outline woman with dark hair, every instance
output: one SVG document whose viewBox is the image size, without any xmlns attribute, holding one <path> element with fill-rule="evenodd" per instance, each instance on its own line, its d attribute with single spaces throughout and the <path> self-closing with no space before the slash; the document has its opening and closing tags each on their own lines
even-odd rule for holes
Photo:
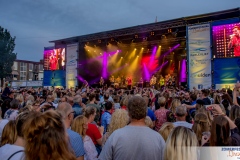
<svg viewBox="0 0 240 160">
<path fill-rule="evenodd" d="M 219 105 L 215 104 L 211 106 L 214 117 L 211 127 L 210 146 L 239 146 L 240 144 L 240 138 L 239 131 L 237 127 L 232 120 L 225 115 Z M 207 138 L 206 136 L 205 138 Z"/>
</svg>

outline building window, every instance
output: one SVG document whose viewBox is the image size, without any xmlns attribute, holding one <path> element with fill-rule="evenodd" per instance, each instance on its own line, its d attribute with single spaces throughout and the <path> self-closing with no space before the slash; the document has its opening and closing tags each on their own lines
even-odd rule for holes
<svg viewBox="0 0 240 160">
<path fill-rule="evenodd" d="M 29 70 L 31 70 L 32 72 L 33 68 L 33 64 L 29 64 Z"/>
<path fill-rule="evenodd" d="M 20 80 L 26 80 L 26 79 L 27 71 L 26 73 L 27 69 L 27 64 L 22 62 L 20 62 Z"/>
<path fill-rule="evenodd" d="M 43 65 L 41 64 L 39 64 L 39 71 L 43 71 Z"/>
<path fill-rule="evenodd" d="M 32 80 L 33 78 L 33 72 L 29 72 L 29 80 Z"/>
</svg>

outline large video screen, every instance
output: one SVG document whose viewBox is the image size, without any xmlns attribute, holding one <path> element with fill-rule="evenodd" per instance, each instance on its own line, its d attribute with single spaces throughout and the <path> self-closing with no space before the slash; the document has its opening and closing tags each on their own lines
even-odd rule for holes
<svg viewBox="0 0 240 160">
<path fill-rule="evenodd" d="M 234 23 L 232 24 L 227 24 L 215 26 L 212 27 L 213 38 L 213 42 L 214 56 L 216 58 L 233 57 L 240 56 L 240 23 Z"/>
<path fill-rule="evenodd" d="M 60 49 L 45 50 L 44 53 L 44 70 L 53 70 L 51 71 L 58 70 L 65 70 L 65 48 L 58 48 Z"/>
</svg>

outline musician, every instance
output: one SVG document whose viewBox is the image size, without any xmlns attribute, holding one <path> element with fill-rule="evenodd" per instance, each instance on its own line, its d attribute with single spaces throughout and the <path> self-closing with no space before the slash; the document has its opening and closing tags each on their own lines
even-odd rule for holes
<svg viewBox="0 0 240 160">
<path fill-rule="evenodd" d="M 113 85 L 114 85 L 115 80 L 114 75 L 112 75 L 109 80 L 110 80 L 112 86 Z"/>
<path fill-rule="evenodd" d="M 99 82 L 101 89 L 104 85 L 104 80 L 102 76 L 100 79 L 100 82 Z"/>
<path fill-rule="evenodd" d="M 115 80 L 115 82 L 114 86 L 117 88 L 118 88 L 121 82 L 121 79 L 119 75 Z"/>
<path fill-rule="evenodd" d="M 150 86 L 154 88 L 154 87 L 156 83 L 156 77 L 153 75 L 150 81 Z"/>
<path fill-rule="evenodd" d="M 159 83 L 160 87 L 165 85 L 165 80 L 163 76 L 161 74 L 160 76 Z"/>
<path fill-rule="evenodd" d="M 234 48 L 234 55 L 236 56 L 240 56 L 240 28 L 238 26 L 234 26 L 233 31 L 233 33 L 234 34 L 230 35 L 230 41 L 228 45 L 228 47 L 229 49 Z"/>
<path fill-rule="evenodd" d="M 139 83 L 140 87 L 143 88 L 143 84 L 144 82 L 142 77 L 141 76 Z"/>
<path fill-rule="evenodd" d="M 128 90 L 131 90 L 132 85 L 132 81 L 131 77 L 128 76 L 126 80 L 127 82 L 127 86 Z"/>
</svg>

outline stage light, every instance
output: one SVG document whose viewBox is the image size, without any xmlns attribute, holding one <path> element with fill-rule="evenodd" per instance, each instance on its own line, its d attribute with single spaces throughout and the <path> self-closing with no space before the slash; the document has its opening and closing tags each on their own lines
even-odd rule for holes
<svg viewBox="0 0 240 160">
<path fill-rule="evenodd" d="M 133 50 L 138 50 L 136 48 Z"/>
<path fill-rule="evenodd" d="M 143 47 L 142 49 L 144 49 Z"/>
<path fill-rule="evenodd" d="M 95 50 L 94 52 L 96 52 Z"/>
<path fill-rule="evenodd" d="M 161 47 L 160 44 L 159 47 Z"/>
<path fill-rule="evenodd" d="M 123 58 L 122 56 L 121 59 Z"/>
<path fill-rule="evenodd" d="M 90 51 L 89 49 L 88 51 Z"/>
</svg>

